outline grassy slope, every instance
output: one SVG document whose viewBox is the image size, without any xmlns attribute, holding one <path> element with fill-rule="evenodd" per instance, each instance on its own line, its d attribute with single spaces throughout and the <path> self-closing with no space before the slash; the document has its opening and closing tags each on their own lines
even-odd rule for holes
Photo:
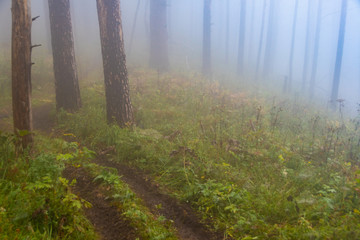
<svg viewBox="0 0 360 240">
<path fill-rule="evenodd" d="M 78 114 L 60 114 L 59 118 L 63 128 L 67 129 L 95 148 L 104 149 L 109 146 L 115 146 L 117 151 L 116 160 L 125 161 L 151 172 L 167 191 L 181 199 L 189 202 L 216 228 L 224 231 L 225 235 L 240 239 L 264 238 L 269 239 L 307 239 L 312 238 L 355 239 L 360 237 L 359 186 L 358 172 L 359 153 L 358 140 L 359 142 L 358 120 L 344 121 L 333 120 L 314 110 L 288 101 L 277 101 L 271 98 L 250 96 L 245 92 L 231 92 L 215 83 L 203 81 L 195 77 L 179 75 L 164 76 L 159 79 L 157 75 L 140 70 L 131 74 L 132 99 L 136 116 L 137 126 L 132 129 L 120 129 L 115 126 L 107 126 L 104 117 L 104 98 L 101 84 L 95 84 L 83 91 L 84 107 Z"/>
</svg>

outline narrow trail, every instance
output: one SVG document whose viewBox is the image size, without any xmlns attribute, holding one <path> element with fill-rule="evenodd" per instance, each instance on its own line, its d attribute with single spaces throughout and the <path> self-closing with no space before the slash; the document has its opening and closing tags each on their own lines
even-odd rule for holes
<svg viewBox="0 0 360 240">
<path fill-rule="evenodd" d="M 180 203 L 179 201 L 172 197 L 161 193 L 155 183 L 141 171 L 130 167 L 126 165 L 110 161 L 103 157 L 93 160 L 99 165 L 114 168 L 118 170 L 118 174 L 122 176 L 122 180 L 127 183 L 134 192 L 143 200 L 145 205 L 149 208 L 152 213 L 165 216 L 167 219 L 171 219 L 174 223 L 176 230 L 177 228 L 178 238 L 186 240 L 220 240 L 224 237 L 220 234 L 210 232 L 205 225 L 201 223 L 199 218 L 193 210 L 188 205 Z"/>
<path fill-rule="evenodd" d="M 85 215 L 91 222 L 101 237 L 102 240 L 133 240 L 137 238 L 136 231 L 130 224 L 130 222 L 122 217 L 116 206 L 112 206 L 110 201 L 106 201 L 102 190 L 99 185 L 93 182 L 91 178 L 84 169 L 70 166 L 63 171 L 63 176 L 70 180 L 76 179 L 76 184 L 72 189 L 74 193 L 92 204 L 92 208 L 85 209 Z"/>
<path fill-rule="evenodd" d="M 224 238 L 222 234 L 210 232 L 206 226 L 200 222 L 200 219 L 194 211 L 186 204 L 181 203 L 173 197 L 161 193 L 158 187 L 145 173 L 137 169 L 132 168 L 124 164 L 113 162 L 103 156 L 93 160 L 96 164 L 117 169 L 118 173 L 122 178 L 145 204 L 153 214 L 162 215 L 168 219 L 173 221 L 179 238 L 183 240 L 220 240 Z M 77 183 L 73 189 L 74 193 L 92 204 L 93 208 L 85 209 L 85 214 L 95 228 L 96 232 L 100 235 L 102 240 L 134 240 L 137 238 L 136 231 L 130 224 L 121 214 L 118 209 L 105 199 L 104 192 L 98 184 L 93 182 L 91 178 L 84 169 L 69 166 L 64 170 L 63 174 L 68 180 L 76 179 Z M 54 106 L 49 103 L 34 108 L 33 113 L 34 129 L 44 134 L 51 136 L 54 132 L 56 122 L 54 116 L 50 114 Z"/>
</svg>

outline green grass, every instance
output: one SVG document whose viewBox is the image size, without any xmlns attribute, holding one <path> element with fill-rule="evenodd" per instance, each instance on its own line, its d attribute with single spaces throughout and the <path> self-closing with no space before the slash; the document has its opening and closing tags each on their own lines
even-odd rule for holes
<svg viewBox="0 0 360 240">
<path fill-rule="evenodd" d="M 131 90 L 137 125 L 128 130 L 106 125 L 104 98 L 101 85 L 94 84 L 83 91 L 84 107 L 78 114 L 59 114 L 60 126 L 70 131 L 95 149 L 104 149 L 110 146 L 115 146 L 117 160 L 129 163 L 150 172 L 166 191 L 184 201 L 188 202 L 201 213 L 204 219 L 211 222 L 213 228 L 224 232 L 226 236 L 238 239 L 355 239 L 360 237 L 359 189 L 360 185 L 358 165 L 360 153 L 358 148 L 359 134 L 359 119 L 345 120 L 337 119 L 300 103 L 295 104 L 291 101 L 250 95 L 246 92 L 230 91 L 216 83 L 198 79 L 191 76 L 177 75 L 164 76 L 159 79 L 156 75 L 140 70 L 131 74 Z"/>
</svg>

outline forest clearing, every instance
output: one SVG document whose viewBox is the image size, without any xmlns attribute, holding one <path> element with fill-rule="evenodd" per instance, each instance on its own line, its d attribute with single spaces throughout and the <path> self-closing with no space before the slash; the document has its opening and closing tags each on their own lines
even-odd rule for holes
<svg viewBox="0 0 360 240">
<path fill-rule="evenodd" d="M 150 0 L 144 9 L 149 9 L 150 39 L 149 64 L 127 61 L 130 49 L 125 44 L 119 0 L 93 0 L 99 26 L 99 57 L 102 61 L 102 67 L 84 56 L 76 57 L 76 43 L 73 37 L 70 7 L 76 6 L 71 0 L 43 1 L 49 6 L 51 50 L 50 55 L 45 46 L 31 43 L 31 25 L 36 23 L 25 0 L 12 0 L 12 42 L 0 46 L 0 240 L 41 239 L 167 240 L 298 239 L 360 239 L 360 109 L 346 111 L 345 100 L 329 91 L 330 101 L 325 106 L 309 87 L 311 82 L 307 81 L 305 90 L 299 94 L 302 82 L 281 77 L 273 82 L 264 82 L 279 75 L 265 77 L 257 72 L 249 73 L 245 55 L 245 46 L 238 53 L 244 57 L 236 62 L 236 73 L 221 72 L 211 60 L 211 11 L 216 1 L 203 0 L 203 59 L 201 72 L 189 69 L 189 62 L 177 68 L 169 58 L 166 21 L 167 0 Z M 264 3 L 258 11 L 268 10 L 268 23 L 270 27 L 273 2 L 268 6 Z M 242 0 L 239 14 L 245 14 L 247 0 Z M 294 0 L 295 19 L 291 24 L 296 24 L 298 0 Z M 144 2 L 133 1 L 137 13 Z M 334 75 L 340 74 L 341 66 L 335 64 Z M 240 27 L 245 28 L 245 18 L 240 17 Z M 239 42 L 245 44 L 246 39 L 240 35 Z M 154 30 L 155 24 L 163 27 Z M 319 0 L 315 6 L 322 6 Z"/>
</svg>

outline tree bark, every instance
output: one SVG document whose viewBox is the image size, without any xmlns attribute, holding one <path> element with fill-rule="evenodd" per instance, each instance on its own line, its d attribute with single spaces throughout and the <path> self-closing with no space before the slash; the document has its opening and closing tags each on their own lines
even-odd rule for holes
<svg viewBox="0 0 360 240">
<path fill-rule="evenodd" d="M 203 63 L 202 72 L 204 76 L 211 77 L 212 73 L 211 60 L 211 0 L 204 0 L 203 19 L 203 58 L 202 56 Z"/>
<path fill-rule="evenodd" d="M 347 0 L 342 0 L 341 12 L 338 39 L 337 52 L 335 64 L 335 68 L 334 72 L 332 88 L 331 99 L 331 108 L 336 111 L 336 107 L 338 98 L 338 92 L 339 88 L 341 71 L 342 63 L 343 51 L 345 32 L 346 21 L 347 11 Z"/>
<path fill-rule="evenodd" d="M 244 59 L 245 45 L 246 17 L 246 0 L 241 0 L 240 20 L 239 31 L 238 53 L 237 73 L 239 75 L 243 74 L 244 64 Z"/>
<path fill-rule="evenodd" d="M 31 35 L 31 27 L 32 23 L 31 14 L 31 0 L 13 0 L 12 3 L 12 96 L 13 118 L 15 134 L 19 137 L 19 141 L 17 145 L 18 149 L 22 147 L 24 149 L 31 146 L 33 142 L 32 127 L 31 93 Z"/>
<path fill-rule="evenodd" d="M 318 57 L 320 41 L 321 22 L 322 8 L 322 1 L 324 0 L 319 0 L 318 4 L 317 15 L 317 19 L 315 37 L 315 42 L 313 55 L 312 60 L 313 62 L 311 72 L 309 87 L 309 91 L 310 99 L 313 99 L 315 90 L 315 83 L 317 71 Z"/>
<path fill-rule="evenodd" d="M 70 4 L 69 0 L 49 0 L 49 9 L 52 47 L 55 82 L 56 102 L 57 111 L 62 108 L 66 111 L 73 112 L 77 110 L 81 107 L 81 102 L 77 70 L 75 58 L 74 43 L 71 20 L 70 8 Z"/>
<path fill-rule="evenodd" d="M 292 86 L 293 78 L 292 80 L 293 70 L 294 51 L 295 41 L 296 28 L 297 22 L 298 8 L 299 0 L 296 0 L 294 9 L 294 13 L 292 31 L 292 35 L 290 52 L 289 63 L 289 72 L 288 81 L 287 92 L 289 92 L 292 90 Z"/>
<path fill-rule="evenodd" d="M 107 115 L 107 120 L 109 124 L 114 123 L 118 124 L 121 128 L 133 123 L 133 115 L 129 92 L 128 75 L 126 65 L 126 58 L 124 48 L 123 32 L 120 11 L 120 0 L 97 0 L 97 7 L 101 42 L 103 62 L 105 87 Z"/>
<path fill-rule="evenodd" d="M 168 44 L 167 21 L 167 0 L 150 0 L 150 61 L 149 63 L 150 67 L 155 69 L 161 72 L 165 72 L 169 70 Z"/>
</svg>

